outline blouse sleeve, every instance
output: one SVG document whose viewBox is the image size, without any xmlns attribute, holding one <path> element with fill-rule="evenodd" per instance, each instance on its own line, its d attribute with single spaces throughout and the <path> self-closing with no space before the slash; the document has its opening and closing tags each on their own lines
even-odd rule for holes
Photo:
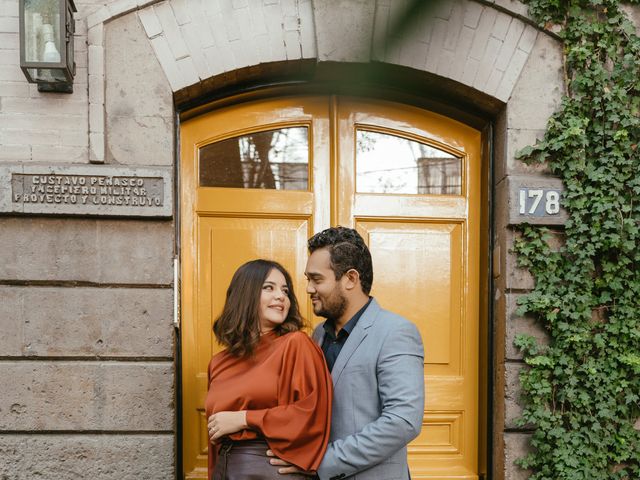
<svg viewBox="0 0 640 480">
<path fill-rule="evenodd" d="M 317 470 L 327 447 L 330 432 L 332 389 L 332 381 L 321 350 L 307 335 L 301 332 L 295 332 L 286 347 L 278 383 L 278 406 L 266 409 L 247 411 L 246 419 L 249 427 L 262 433 L 267 440 L 268 445 L 278 457 L 305 470 Z"/>
</svg>

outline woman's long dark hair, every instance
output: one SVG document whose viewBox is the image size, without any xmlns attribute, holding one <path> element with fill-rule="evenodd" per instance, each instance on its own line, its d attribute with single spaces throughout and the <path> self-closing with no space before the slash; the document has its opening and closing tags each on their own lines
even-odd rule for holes
<svg viewBox="0 0 640 480">
<path fill-rule="evenodd" d="M 244 264 L 236 270 L 227 290 L 226 300 L 222 313 L 215 321 L 213 325 L 213 331 L 218 342 L 227 348 L 230 354 L 240 357 L 247 357 L 253 354 L 260 338 L 259 306 L 263 284 L 271 271 L 275 269 L 281 272 L 285 278 L 288 289 L 288 297 L 290 301 L 290 306 L 288 314 L 284 322 L 273 329 L 279 335 L 302 329 L 304 325 L 294 291 L 291 277 L 285 268 L 277 262 L 261 259 L 257 259 Z"/>
</svg>

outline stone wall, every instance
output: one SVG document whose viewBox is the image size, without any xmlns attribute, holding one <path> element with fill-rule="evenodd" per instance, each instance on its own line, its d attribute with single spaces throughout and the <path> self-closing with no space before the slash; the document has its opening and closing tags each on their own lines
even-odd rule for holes
<svg viewBox="0 0 640 480">
<path fill-rule="evenodd" d="M 0 381 L 3 386 L 0 396 L 0 478 L 15 479 L 52 478 L 172 478 L 174 473 L 175 383 L 173 358 L 172 289 L 173 226 L 171 222 L 129 221 L 78 218 L 0 217 L 0 318 L 3 334 L 0 340 Z"/>
<path fill-rule="evenodd" d="M 174 366 L 173 288 L 174 226 L 172 219 L 148 219 L 70 216 L 33 216 L 0 216 L 0 384 L 0 478 L 13 480 L 94 478 L 99 479 L 170 479 L 175 477 L 176 384 Z M 77 67 L 73 94 L 38 93 L 36 85 L 28 85 L 19 68 L 17 0 L 0 0 L 0 167 L 27 164 L 46 172 L 50 167 L 82 165 L 89 169 L 89 113 L 88 58 L 86 17 L 103 5 L 77 2 L 75 49 Z M 139 78 L 131 78 L 127 86 L 118 84 L 118 74 L 127 78 L 126 57 L 107 92 L 112 140 L 107 149 L 111 166 L 172 166 L 174 157 L 173 106 L 169 88 L 155 88 L 154 99 L 131 88 Z M 149 50 L 146 56 L 128 61 L 142 64 L 149 75 L 158 64 Z M 153 77 L 162 85 L 169 85 L 160 70 Z M 131 50 L 125 44 L 117 46 L 123 59 Z M 142 91 L 150 86 L 150 79 L 137 84 Z M 161 132 L 150 136 L 140 132 L 142 128 Z"/>
<path fill-rule="evenodd" d="M 406 67 L 407 75 L 425 73 L 437 80 L 468 89 L 471 101 L 492 98 L 494 107 L 483 112 L 494 124 L 494 285 L 494 357 L 490 361 L 494 380 L 493 405 L 493 478 L 519 480 L 527 476 L 512 463 L 527 448 L 527 432 L 513 423 L 519 411 L 517 372 L 523 363 L 512 343 L 516 332 L 527 331 L 545 339 L 531 320 L 514 315 L 516 299 L 533 286 L 531 276 L 517 268 L 510 250 L 513 240 L 508 203 L 509 181 L 539 181 L 549 176 L 543 167 L 529 167 L 514 159 L 516 151 L 542 137 L 548 118 L 558 107 L 563 90 L 561 46 L 553 36 L 538 31 L 527 16 L 526 7 L 516 0 L 443 0 L 399 34 L 389 33 L 406 0 L 221 0 L 216 2 L 133 0 L 77 0 L 75 49 L 77 68 L 73 94 L 43 94 L 27 83 L 19 69 L 18 0 L 0 0 L 0 161 L 3 165 L 26 164 L 47 166 L 98 163 L 119 166 L 172 167 L 176 156 L 174 99 L 190 89 L 206 93 L 224 80 L 231 85 L 236 71 L 254 67 L 257 73 L 274 62 L 312 61 L 322 63 L 378 64 Z M 176 476 L 174 337 L 172 322 L 172 264 L 175 234 L 173 220 L 62 216 L 0 216 L 0 325 L 4 333 L 0 340 L 0 478 L 170 479 Z M 640 19 L 637 7 L 629 12 Z"/>
<path fill-rule="evenodd" d="M 544 179 L 547 175 L 544 165 L 528 166 L 514 158 L 517 151 L 543 137 L 547 120 L 559 106 L 563 91 L 562 66 L 562 53 L 559 43 L 546 35 L 539 35 L 509 102 L 497 118 L 494 164 L 495 199 L 494 252 L 494 366 L 494 473 L 503 472 L 505 480 L 525 480 L 529 473 L 514 465 L 513 461 L 526 453 L 528 447 L 526 429 L 515 426 L 515 421 L 520 411 L 518 372 L 523 365 L 521 354 L 512 344 L 517 333 L 529 333 L 543 339 L 545 334 L 531 319 L 518 317 L 515 313 L 517 297 L 532 288 L 534 284 L 531 275 L 517 267 L 515 256 L 511 252 L 514 236 L 510 223 L 508 208 L 509 180 L 515 177 L 528 184 Z"/>
</svg>

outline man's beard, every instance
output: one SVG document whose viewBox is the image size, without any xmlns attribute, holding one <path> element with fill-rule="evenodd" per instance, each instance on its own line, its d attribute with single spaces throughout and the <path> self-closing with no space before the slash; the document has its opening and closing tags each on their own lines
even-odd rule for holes
<svg viewBox="0 0 640 480">
<path fill-rule="evenodd" d="M 343 315 L 347 308 L 347 300 L 340 290 L 336 288 L 326 300 L 322 300 L 321 308 L 317 311 L 313 310 L 315 314 L 324 318 L 337 319 Z"/>
</svg>

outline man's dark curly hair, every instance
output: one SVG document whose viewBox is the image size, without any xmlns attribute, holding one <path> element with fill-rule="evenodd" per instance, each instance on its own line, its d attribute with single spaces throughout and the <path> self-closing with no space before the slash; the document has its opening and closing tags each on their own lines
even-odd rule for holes
<svg viewBox="0 0 640 480">
<path fill-rule="evenodd" d="M 356 230 L 340 226 L 329 228 L 316 234 L 308 240 L 308 246 L 309 252 L 312 253 L 318 249 L 327 248 L 330 254 L 331 266 L 335 274 L 336 280 L 339 280 L 348 270 L 353 269 L 359 273 L 362 289 L 364 293 L 368 295 L 371 289 L 373 278 L 372 258 L 369 250 L 363 239 Z"/>
</svg>

